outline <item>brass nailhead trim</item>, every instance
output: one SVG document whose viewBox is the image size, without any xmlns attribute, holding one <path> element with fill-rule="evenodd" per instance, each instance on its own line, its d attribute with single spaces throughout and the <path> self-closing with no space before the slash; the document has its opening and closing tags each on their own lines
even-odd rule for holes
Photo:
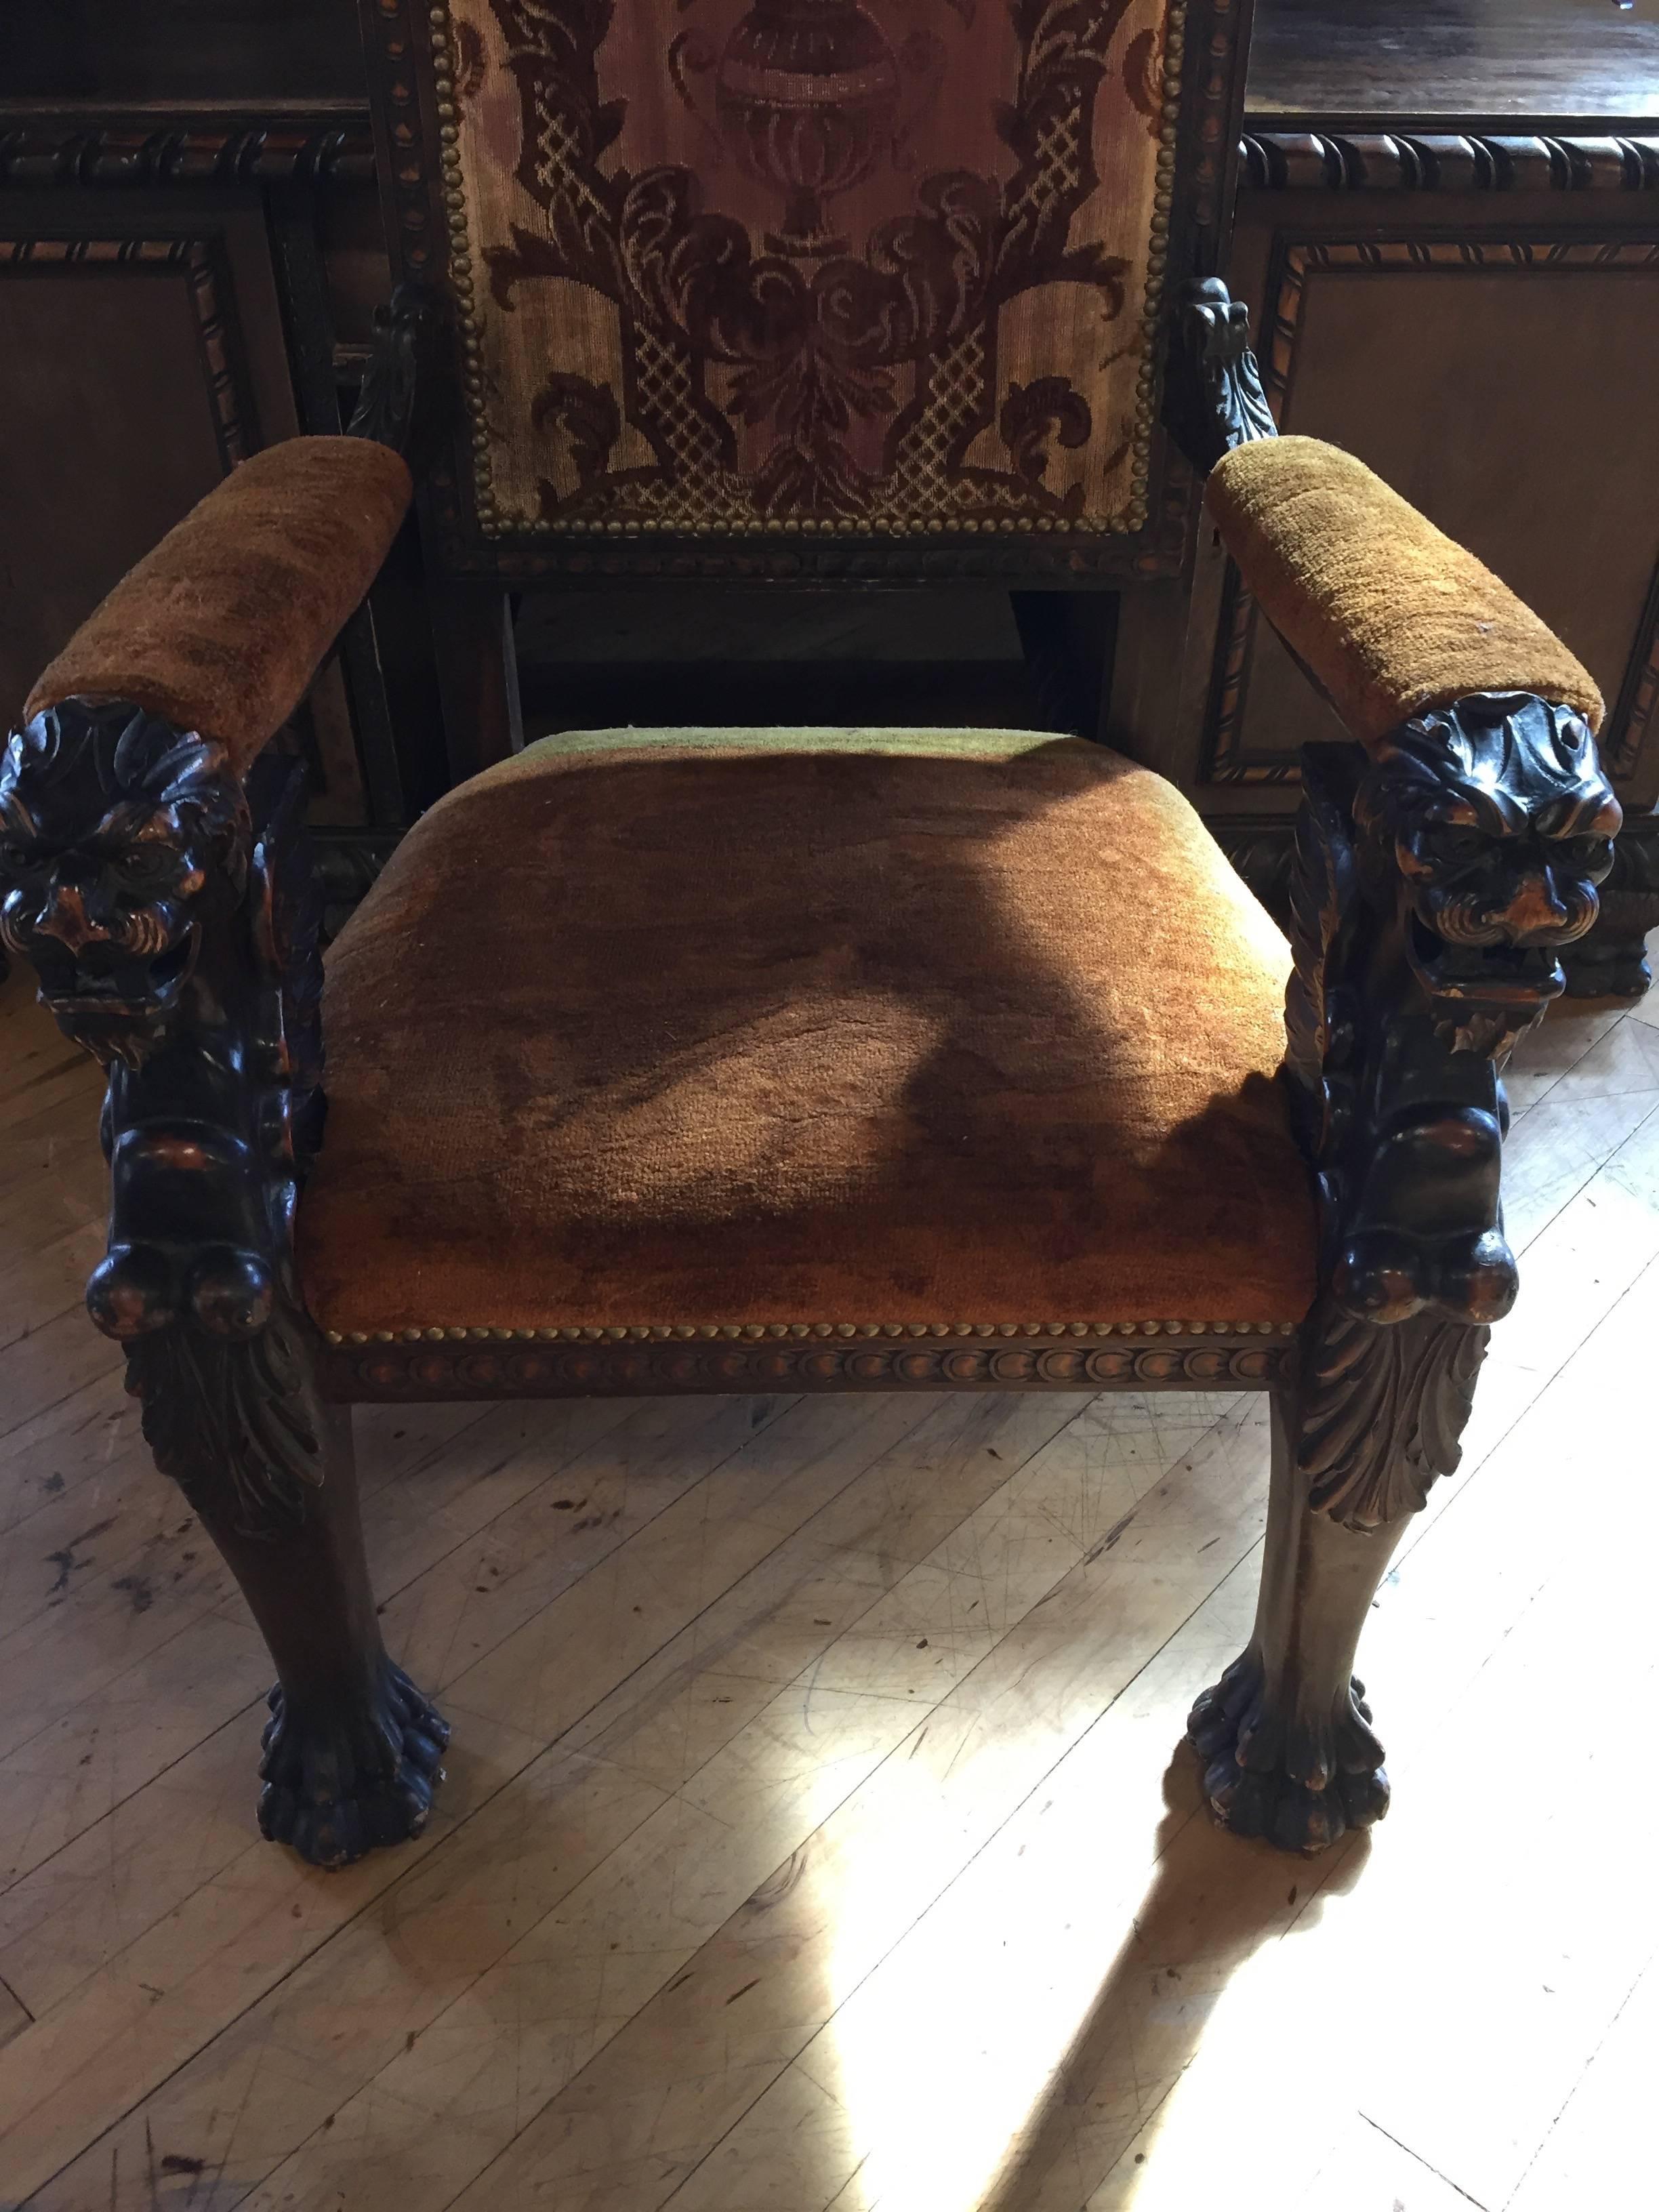
<svg viewBox="0 0 1659 2212">
<path fill-rule="evenodd" d="M 799 1322 L 646 1325 L 566 1325 L 516 1328 L 488 1325 L 438 1325 L 369 1331 L 324 1331 L 329 1346 L 452 1340 L 647 1341 L 878 1337 L 917 1339 L 1015 1337 L 1204 1336 L 1295 1335 L 1299 1322 L 1150 1321 L 1108 1322 L 899 1323 Z"/>
</svg>

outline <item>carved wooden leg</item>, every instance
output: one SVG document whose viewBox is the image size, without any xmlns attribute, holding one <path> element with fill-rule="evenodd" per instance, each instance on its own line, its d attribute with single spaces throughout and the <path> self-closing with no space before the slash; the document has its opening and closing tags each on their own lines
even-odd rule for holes
<svg viewBox="0 0 1659 2212">
<path fill-rule="evenodd" d="M 1389 1324 L 1364 1320 L 1329 1298 L 1319 1304 L 1303 1333 L 1300 1380 L 1273 1397 L 1272 1481 L 1261 1590 L 1251 1645 L 1192 1711 L 1188 1734 L 1205 1764 L 1205 1791 L 1218 1821 L 1240 1834 L 1266 1837 L 1285 1849 L 1314 1852 L 1386 1814 L 1390 1790 L 1361 1684 L 1352 1675 L 1358 1643 L 1371 1601 L 1411 1516 L 1423 1506 L 1434 1480 L 1455 1470 L 1490 1328 L 1425 1311 Z"/>
<path fill-rule="evenodd" d="M 296 1283 L 289 1230 L 321 1120 L 318 898 L 303 837 L 304 769 L 271 755 L 237 778 L 222 746 L 127 703 L 66 700 L 14 735 L 0 760 L 0 859 L 8 860 L 0 933 L 30 960 L 64 1033 L 96 1055 L 110 1076 L 101 1133 L 111 1173 L 109 1247 L 87 1286 L 92 1319 L 127 1352 L 129 1388 L 143 1401 L 143 1431 L 162 1472 L 176 1480 L 236 1575 L 276 1660 L 280 1679 L 266 1739 L 260 1826 L 319 1865 L 337 1866 L 418 1832 L 428 1817 L 447 1728 L 383 1650 L 364 1561 L 348 1417 L 323 1402 L 317 1384 L 318 1340 Z M 112 823 L 131 836 L 130 850 L 112 849 Z"/>
<path fill-rule="evenodd" d="M 1563 987 L 1554 950 L 1581 939 L 1594 922 L 1621 816 L 1585 722 L 1565 703 L 1521 692 L 1471 695 L 1373 738 L 1368 749 L 1308 747 L 1290 904 L 1296 969 L 1287 995 L 1285 1074 L 1322 1214 L 1320 1295 L 1302 1333 L 1297 1383 L 1275 1407 L 1273 1487 L 1261 1597 L 1251 1645 L 1189 1717 L 1212 1808 L 1227 1827 L 1312 1851 L 1387 1810 L 1382 1751 L 1351 1668 L 1366 1611 L 1408 1516 L 1422 1508 L 1432 1481 L 1455 1470 L 1490 1328 L 1510 1310 L 1518 1277 L 1503 1230 L 1500 1159 L 1508 1117 L 1500 1074 L 1512 1048 Z"/>
<path fill-rule="evenodd" d="M 1403 1519 L 1373 1532 L 1352 1530 L 1309 1505 L 1314 1480 L 1297 1463 L 1298 1413 L 1293 1391 L 1273 1393 L 1272 1484 L 1263 1571 L 1255 1628 L 1249 1648 L 1193 1708 L 1188 1733 L 1203 1763 L 1205 1791 L 1218 1821 L 1237 1834 L 1266 1838 L 1284 1849 L 1315 1853 L 1352 1827 L 1370 1825 L 1388 1810 L 1389 1785 L 1360 1683 L 1352 1677 L 1357 1645 L 1370 1604 L 1406 1525 Z"/>
<path fill-rule="evenodd" d="M 439 1781 L 448 1725 L 384 1650 L 364 1558 L 349 1411 L 330 1407 L 320 1414 L 322 1480 L 307 1492 L 299 1517 L 270 1517 L 252 1534 L 244 1505 L 247 1486 L 227 1468 L 222 1480 L 191 1481 L 190 1501 L 234 1572 L 270 1650 L 280 1680 L 270 1699 L 273 1717 L 264 1730 L 259 1824 L 266 1838 L 289 1844 L 319 1867 L 343 1868 L 372 1848 L 412 1838 L 424 1827 Z"/>
</svg>

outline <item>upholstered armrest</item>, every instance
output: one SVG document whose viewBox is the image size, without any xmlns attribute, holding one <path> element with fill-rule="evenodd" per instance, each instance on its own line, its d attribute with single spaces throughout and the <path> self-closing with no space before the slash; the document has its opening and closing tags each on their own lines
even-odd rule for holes
<svg viewBox="0 0 1659 2212">
<path fill-rule="evenodd" d="M 1239 444 L 1220 459 L 1208 482 L 1207 505 L 1224 541 L 1263 613 L 1324 690 L 1355 736 L 1368 745 L 1413 717 L 1478 693 L 1530 694 L 1569 706 L 1598 730 L 1605 710 L 1595 681 L 1547 625 L 1473 555 L 1452 542 L 1354 457 L 1313 438 L 1284 437 Z"/>
<path fill-rule="evenodd" d="M 413 495 L 409 469 L 396 452 L 366 437 L 307 436 L 276 445 L 249 459 L 210 494 L 117 585 L 40 677 L 25 708 L 25 720 L 70 697 L 121 701 L 223 745 L 240 777 L 299 702 L 321 659 L 375 576 Z"/>
</svg>

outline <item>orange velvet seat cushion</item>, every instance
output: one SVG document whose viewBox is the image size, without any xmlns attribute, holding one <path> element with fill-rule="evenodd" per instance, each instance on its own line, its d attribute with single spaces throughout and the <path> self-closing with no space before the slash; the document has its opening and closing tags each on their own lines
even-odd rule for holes
<svg viewBox="0 0 1659 2212">
<path fill-rule="evenodd" d="M 302 1285 L 314 1318 L 330 1331 L 807 1323 L 1291 1322 L 1314 1291 L 1314 1204 L 1279 1081 L 1287 948 L 1184 799 L 1163 779 L 1092 744 L 1006 732 L 617 732 L 547 741 L 451 793 L 412 830 L 330 954 L 325 1007 L 329 1121 L 299 1219 Z"/>
</svg>

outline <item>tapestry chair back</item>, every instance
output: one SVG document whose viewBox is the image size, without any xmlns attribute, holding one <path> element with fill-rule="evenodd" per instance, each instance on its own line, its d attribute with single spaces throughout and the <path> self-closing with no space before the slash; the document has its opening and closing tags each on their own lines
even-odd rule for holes
<svg viewBox="0 0 1659 2212">
<path fill-rule="evenodd" d="M 457 470 L 441 483 L 434 518 L 460 568 L 570 568 L 605 556 L 657 568 L 674 540 L 686 574 L 717 545 L 757 574 L 858 548 L 889 554 L 870 574 L 928 573 L 945 548 L 984 572 L 1160 573 L 1180 557 L 1166 522 L 1154 432 L 1167 300 L 1176 282 L 1212 270 L 1218 210 L 1225 203 L 1243 0 L 477 0 L 413 10 L 399 0 L 370 0 L 367 11 L 406 276 L 447 277 L 460 319 L 465 420 Z"/>
</svg>

